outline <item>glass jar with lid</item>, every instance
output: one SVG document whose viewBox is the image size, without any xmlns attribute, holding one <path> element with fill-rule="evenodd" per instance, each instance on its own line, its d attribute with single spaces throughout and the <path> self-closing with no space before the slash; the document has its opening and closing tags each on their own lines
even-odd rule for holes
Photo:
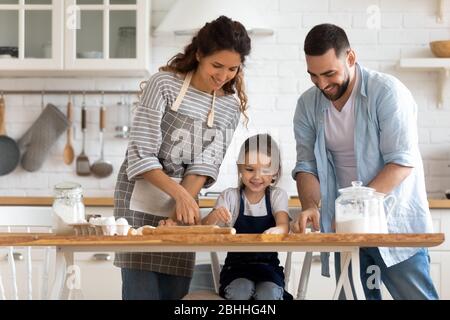
<svg viewBox="0 0 450 320">
<path fill-rule="evenodd" d="M 53 219 L 53 229 L 55 233 L 62 234 L 66 234 L 73 233 L 73 229 L 67 225 L 71 224 L 82 223 L 86 222 L 85 217 L 85 207 L 83 201 L 83 191 L 80 184 L 72 182 L 63 182 L 54 186 Z"/>
<path fill-rule="evenodd" d="M 351 187 L 339 189 L 341 195 L 335 200 L 336 233 L 388 233 L 387 219 L 394 208 L 396 203 L 396 198 L 392 195 L 387 196 L 384 194 L 376 192 L 375 189 L 363 186 L 361 181 L 353 181 Z M 385 211 L 385 204 L 387 207 L 387 211 Z"/>
</svg>

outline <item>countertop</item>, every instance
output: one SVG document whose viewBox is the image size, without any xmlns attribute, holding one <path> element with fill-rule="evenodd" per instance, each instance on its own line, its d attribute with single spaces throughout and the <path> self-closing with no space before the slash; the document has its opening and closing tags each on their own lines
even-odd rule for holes
<svg viewBox="0 0 450 320">
<path fill-rule="evenodd" d="M 414 234 L 334 234 L 310 233 L 305 234 L 270 235 L 262 234 L 196 234 L 195 236 L 183 234 L 169 235 L 164 234 L 141 236 L 64 236 L 35 234 L 31 235 L 10 235 L 0 234 L 0 246 L 48 246 L 88 248 L 92 246 L 97 246 L 117 248 L 122 246 L 125 251 L 127 247 L 146 246 L 157 246 L 171 247 L 181 250 L 183 246 L 194 246 L 198 249 L 209 247 L 217 249 L 223 248 L 227 251 L 241 250 L 242 246 L 265 247 L 275 246 L 283 252 L 282 248 L 293 246 L 312 247 L 316 246 L 320 247 L 327 246 L 391 247 L 432 247 L 437 246 L 444 242 L 446 236 L 442 233 Z M 188 250 L 193 248 L 185 248 Z"/>
<path fill-rule="evenodd" d="M 53 197 L 0 197 L 0 206 L 51 206 L 53 202 Z M 89 207 L 113 207 L 113 199 L 106 197 L 85 197 L 84 200 L 85 205 Z M 450 200 L 442 199 L 428 199 L 430 209 L 450 209 Z M 214 206 L 216 199 L 214 198 L 200 198 L 200 208 L 210 208 Z M 289 201 L 289 207 L 300 207 L 300 201 L 296 198 L 290 198 Z"/>
</svg>

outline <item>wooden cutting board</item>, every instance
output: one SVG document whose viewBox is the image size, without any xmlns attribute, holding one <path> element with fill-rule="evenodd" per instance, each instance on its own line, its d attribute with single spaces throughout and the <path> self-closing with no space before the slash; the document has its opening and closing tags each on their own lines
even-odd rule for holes
<svg viewBox="0 0 450 320">
<path fill-rule="evenodd" d="M 154 228 L 143 228 L 143 235 L 166 234 L 236 234 L 236 229 L 229 227 L 223 227 L 207 225 L 198 225 L 196 226 L 161 226 Z"/>
</svg>

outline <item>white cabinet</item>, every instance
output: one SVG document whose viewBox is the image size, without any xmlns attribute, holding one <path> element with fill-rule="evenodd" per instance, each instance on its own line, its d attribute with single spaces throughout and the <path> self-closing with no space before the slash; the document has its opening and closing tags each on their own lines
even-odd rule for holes
<svg viewBox="0 0 450 320">
<path fill-rule="evenodd" d="M 66 0 L 65 69 L 70 70 L 104 70 L 115 71 L 133 70 L 138 71 L 148 69 L 149 57 L 149 18 L 150 8 L 148 0 Z"/>
<path fill-rule="evenodd" d="M 9 0 L 0 2 L 0 70 L 59 70 L 63 68 L 63 22 L 64 18 L 63 7 L 63 1 L 41 0 Z"/>
<path fill-rule="evenodd" d="M 0 62 L 0 70 L 7 74 L 34 75 L 38 70 L 40 75 L 74 75 L 96 74 L 109 75 L 148 75 L 150 55 L 150 1 L 145 0 L 4 0 L 0 2 Z"/>
<path fill-rule="evenodd" d="M 110 252 L 98 252 L 94 253 L 75 253 L 75 265 L 79 267 L 80 277 L 80 286 L 82 297 L 77 297 L 87 300 L 122 300 L 122 288 L 121 269 L 113 265 L 114 257 L 114 253 Z"/>
<path fill-rule="evenodd" d="M 450 300 L 450 227 L 450 209 L 432 209 L 431 212 L 434 228 L 434 232 L 446 234 L 444 243 L 436 247 L 430 248 L 431 268 L 431 274 L 436 288 L 441 299 L 446 300 Z"/>
<path fill-rule="evenodd" d="M 34 300 L 42 298 L 42 286 L 44 279 L 44 265 L 45 249 L 34 249 L 31 251 L 32 271 L 32 296 Z M 18 295 L 19 299 L 24 300 L 28 298 L 28 287 L 27 278 L 28 268 L 25 259 L 27 252 L 25 248 L 14 248 L 13 253 L 14 251 Z M 8 255 L 9 253 L 7 248 L 0 248 L 0 275 L 1 275 L 6 297 L 8 299 L 14 299 L 13 278 L 12 270 L 8 260 Z M 50 280 L 46 285 L 50 286 Z M 49 274 L 54 274 L 50 272 Z"/>
</svg>

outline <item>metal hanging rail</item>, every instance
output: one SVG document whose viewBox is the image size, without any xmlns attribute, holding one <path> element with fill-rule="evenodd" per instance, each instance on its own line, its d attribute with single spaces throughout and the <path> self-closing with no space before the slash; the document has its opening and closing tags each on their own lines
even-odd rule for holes
<svg viewBox="0 0 450 320">
<path fill-rule="evenodd" d="M 142 92 L 139 91 L 121 90 L 0 90 L 0 95 L 59 95 L 138 95 Z"/>
</svg>

